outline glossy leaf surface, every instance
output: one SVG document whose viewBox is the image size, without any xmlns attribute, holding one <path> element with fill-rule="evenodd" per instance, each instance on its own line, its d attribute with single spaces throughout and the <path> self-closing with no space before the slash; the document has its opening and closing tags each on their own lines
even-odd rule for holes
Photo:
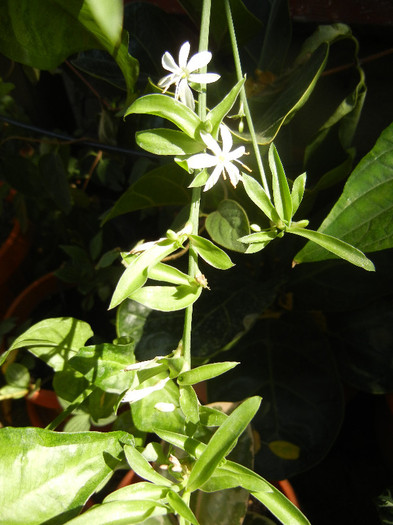
<svg viewBox="0 0 393 525">
<path fill-rule="evenodd" d="M 154 129 L 150 130 L 140 131 L 136 133 L 136 143 L 143 149 L 157 155 L 189 155 L 201 152 L 206 148 L 203 142 L 199 142 L 191 138 L 183 132 L 169 129 Z"/>
<path fill-rule="evenodd" d="M 228 199 L 220 202 L 216 210 L 209 215 L 206 220 L 206 228 L 213 241 L 229 249 L 240 252 L 244 252 L 247 248 L 237 239 L 250 233 L 249 222 L 245 211 L 236 201 Z"/>
<path fill-rule="evenodd" d="M 123 448 L 121 441 L 132 443 L 132 436 L 124 432 L 103 433 L 85 432 L 72 434 L 51 432 L 43 429 L 6 427 L 0 430 L 0 440 L 2 453 L 0 458 L 1 470 L 8 473 L 7 477 L 1 476 L 0 483 L 1 520 L 10 525 L 19 525 L 24 524 L 39 525 L 52 519 L 51 523 L 63 524 L 78 514 L 89 497 L 104 481 L 109 479 L 113 471 L 120 463 L 123 457 Z"/>
<path fill-rule="evenodd" d="M 338 237 L 365 252 L 373 252 L 393 247 L 393 227 L 391 219 L 392 213 L 393 175 L 391 167 L 393 163 L 393 125 L 390 125 L 381 135 L 373 148 L 359 163 L 349 178 L 340 197 L 318 230 L 318 232 Z M 308 262 L 329 259 L 333 256 L 319 247 L 308 243 L 295 257 L 296 262 Z"/>
<path fill-rule="evenodd" d="M 260 397 L 252 397 L 243 402 L 240 406 L 235 409 L 221 426 L 217 430 L 210 440 L 206 448 L 194 465 L 187 483 L 187 490 L 191 492 L 202 486 L 210 477 L 218 465 L 231 449 L 252 419 L 257 411 L 261 402 Z"/>
<path fill-rule="evenodd" d="M 56 371 L 63 369 L 67 360 L 77 353 L 78 351 L 93 334 L 92 330 L 88 324 L 73 318 L 66 317 L 60 318 L 46 319 L 32 326 L 14 341 L 9 350 L 2 355 L 0 359 L 0 365 L 12 350 L 27 347 L 31 353 L 43 360 Z"/>
<path fill-rule="evenodd" d="M 158 94 L 151 94 L 139 98 L 129 107 L 125 113 L 125 117 L 132 114 L 146 114 L 155 115 L 170 121 L 190 137 L 199 141 L 199 132 L 203 123 L 196 114 L 192 110 L 182 103 L 166 95 Z"/>
</svg>

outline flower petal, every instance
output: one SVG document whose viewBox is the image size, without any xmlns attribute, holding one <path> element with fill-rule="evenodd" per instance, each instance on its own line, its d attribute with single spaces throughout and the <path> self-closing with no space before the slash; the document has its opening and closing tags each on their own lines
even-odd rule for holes
<svg viewBox="0 0 393 525">
<path fill-rule="evenodd" d="M 233 144 L 232 136 L 230 131 L 227 126 L 221 124 L 220 128 L 220 132 L 222 139 L 223 144 L 222 146 L 222 150 L 225 156 L 227 156 L 231 149 Z"/>
<path fill-rule="evenodd" d="M 223 170 L 223 165 L 221 164 L 215 167 L 212 174 L 207 181 L 203 191 L 207 191 L 213 187 L 217 182 Z"/>
<path fill-rule="evenodd" d="M 164 88 L 164 92 L 174 83 L 176 83 L 178 78 L 176 74 L 172 73 L 168 75 L 167 75 L 159 80 L 158 85 L 160 87 Z"/>
<path fill-rule="evenodd" d="M 220 75 L 213 73 L 193 73 L 189 75 L 189 81 L 194 83 L 201 84 L 206 84 L 214 82 L 220 79 Z"/>
<path fill-rule="evenodd" d="M 201 51 L 203 52 L 199 52 L 192 56 L 187 65 L 188 72 L 192 72 L 204 67 L 211 61 L 212 56 L 211 52 L 207 51 Z M 179 65 L 180 63 L 180 59 L 179 61 Z"/>
<path fill-rule="evenodd" d="M 162 57 L 162 64 L 163 68 L 174 73 L 178 72 L 179 68 L 174 60 L 172 56 L 169 52 L 165 52 L 163 56 Z"/>
<path fill-rule="evenodd" d="M 233 161 L 231 160 L 235 160 L 239 158 L 245 154 L 245 147 L 243 146 L 239 146 L 239 147 L 232 151 L 227 154 L 227 159 Z"/>
<path fill-rule="evenodd" d="M 218 157 L 222 155 L 222 151 L 217 142 L 210 134 L 203 132 L 200 133 L 202 139 L 208 148 Z"/>
<path fill-rule="evenodd" d="M 229 162 L 225 163 L 225 168 L 229 176 L 230 182 L 235 188 L 237 184 L 241 178 L 239 169 L 233 164 Z"/>
<path fill-rule="evenodd" d="M 190 51 L 190 44 L 189 42 L 185 42 L 181 47 L 179 53 L 179 67 L 182 69 L 187 67 L 187 62 Z"/>
<path fill-rule="evenodd" d="M 179 97 L 181 101 L 181 102 L 194 111 L 195 107 L 195 103 L 193 95 L 191 90 L 186 79 L 182 79 L 179 84 Z"/>
<path fill-rule="evenodd" d="M 201 153 L 191 156 L 187 161 L 189 168 L 194 169 L 202 169 L 212 167 L 217 165 L 218 162 L 217 157 L 206 153 Z"/>
</svg>

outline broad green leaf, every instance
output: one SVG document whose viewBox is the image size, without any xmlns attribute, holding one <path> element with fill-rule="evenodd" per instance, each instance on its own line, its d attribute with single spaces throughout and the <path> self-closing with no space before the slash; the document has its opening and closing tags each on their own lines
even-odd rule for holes
<svg viewBox="0 0 393 525">
<path fill-rule="evenodd" d="M 375 268 L 373 264 L 360 250 L 339 239 L 324 233 L 314 231 L 303 228 L 290 227 L 287 231 L 294 234 L 308 239 L 345 260 L 368 271 L 375 271 Z M 295 263 L 303 262 L 296 257 Z"/>
<path fill-rule="evenodd" d="M 212 212 L 207 218 L 205 223 L 207 231 L 213 240 L 226 248 L 239 252 L 243 252 L 247 249 L 242 243 L 238 241 L 239 238 L 250 233 L 249 221 L 245 210 L 235 201 L 227 199 L 220 202 L 216 211 Z"/>
<path fill-rule="evenodd" d="M 162 486 L 148 482 L 139 482 L 134 484 L 123 487 L 109 494 L 103 501 L 103 503 L 108 503 L 112 501 L 121 501 L 144 500 L 162 500 L 165 498 L 168 491 L 168 485 Z"/>
<path fill-rule="evenodd" d="M 179 392 L 179 396 L 180 406 L 187 422 L 190 422 L 196 425 L 199 421 L 199 405 L 198 398 L 195 391 L 192 386 L 186 385 L 180 385 Z"/>
<path fill-rule="evenodd" d="M 194 525 L 199 525 L 199 524 L 194 514 L 187 504 L 183 500 L 176 492 L 172 491 L 168 491 L 167 498 L 169 503 L 174 511 L 181 516 L 188 522 L 192 523 Z"/>
<path fill-rule="evenodd" d="M 291 194 L 292 206 L 292 215 L 295 215 L 296 211 L 297 211 L 302 200 L 304 195 L 306 182 L 306 173 L 303 173 L 296 178 L 293 183 Z"/>
<path fill-rule="evenodd" d="M 128 54 L 128 35 L 126 31 L 122 31 L 123 6 L 121 0 L 115 0 L 109 3 L 104 0 L 67 1 L 63 0 L 22 0 L 16 3 L 11 0 L 6 0 L 0 9 L 0 52 L 12 59 L 35 68 L 50 70 L 54 69 L 72 54 L 89 49 L 103 49 L 110 53 L 122 71 L 130 95 L 133 91 L 139 72 L 138 61 Z"/>
<path fill-rule="evenodd" d="M 131 445 L 125 445 L 124 450 L 127 460 L 131 468 L 141 477 L 146 480 L 158 485 L 166 487 L 170 487 L 173 483 L 171 481 L 163 476 L 153 469 L 151 465 L 135 447 Z"/>
<path fill-rule="evenodd" d="M 232 108 L 244 84 L 245 80 L 243 79 L 237 83 L 218 105 L 213 108 L 207 115 L 206 122 L 210 123 L 212 127 L 211 135 L 216 139 L 218 135 L 219 127 L 222 121 Z"/>
<path fill-rule="evenodd" d="M 145 519 L 151 516 L 158 515 L 167 514 L 168 510 L 164 505 L 154 501 L 142 499 L 138 501 L 114 501 L 95 506 L 86 512 L 66 523 L 72 525 L 109 525 L 127 525 L 144 523 Z"/>
<path fill-rule="evenodd" d="M 55 523 L 60 525 L 67 522 L 79 513 L 89 497 L 111 476 L 116 467 L 120 466 L 123 456 L 123 442 L 132 444 L 132 436 L 124 432 L 111 432 L 107 433 L 87 432 L 69 434 L 52 432 L 47 430 L 34 428 L 19 428 L 5 427 L 0 430 L 0 447 L 2 451 L 0 458 L 1 472 L 7 472 L 7 476 L 0 476 L 0 494 L 1 520 L 8 525 L 40 525 L 45 522 Z"/>
<path fill-rule="evenodd" d="M 95 385 L 107 392 L 120 394 L 126 390 L 131 386 L 133 379 L 133 373 L 124 371 L 125 367 L 135 362 L 135 358 L 133 348 L 133 343 L 124 345 L 103 343 L 105 344 L 84 347 L 69 361 L 68 365 L 76 370 L 84 376 L 90 383 Z"/>
<path fill-rule="evenodd" d="M 274 486 L 269 484 L 271 488 L 271 492 L 252 492 L 252 495 L 268 508 L 270 512 L 284 524 L 287 525 L 311 525 L 308 520 L 297 507 L 278 490 Z"/>
<path fill-rule="evenodd" d="M 264 91 L 260 94 L 253 96 L 249 98 L 250 111 L 254 116 L 254 126 L 256 130 L 257 139 L 259 144 L 264 145 L 268 144 L 274 140 L 283 124 L 301 108 L 306 102 L 310 96 L 325 66 L 328 57 L 329 47 L 327 43 L 324 43 L 311 55 L 307 61 L 292 70 L 288 76 L 286 75 L 277 80 L 275 84 L 276 89 L 272 93 L 268 94 Z M 251 141 L 250 135 L 245 133 L 240 134 L 234 131 L 235 135 L 244 140 Z"/>
<path fill-rule="evenodd" d="M 210 440 L 205 450 L 197 460 L 194 465 L 187 483 L 186 489 L 191 492 L 202 486 L 210 477 L 219 464 L 225 457 L 231 449 L 252 419 L 258 410 L 262 399 L 256 396 L 248 399 L 245 401 L 231 413 L 225 421 L 217 430 Z"/>
<path fill-rule="evenodd" d="M 292 217 L 292 201 L 287 179 L 279 156 L 276 148 L 274 144 L 271 144 L 269 151 L 269 164 L 272 175 L 272 180 L 273 196 L 275 208 L 281 220 L 282 220 L 289 225 Z"/>
<path fill-rule="evenodd" d="M 155 432 L 159 429 L 167 430 L 183 434 L 185 425 L 184 416 L 179 406 L 179 390 L 175 382 L 171 380 L 166 383 L 165 387 L 157 391 L 153 392 L 139 401 L 132 403 L 131 408 L 133 420 L 135 425 L 140 431 L 149 432 Z M 155 408 L 157 403 L 170 403 L 175 406 L 175 410 L 171 412 L 161 412 Z M 146 387 L 157 383 L 157 378 L 153 378 L 145 382 Z"/>
<path fill-rule="evenodd" d="M 140 131 L 136 133 L 136 143 L 143 149 L 157 155 L 189 155 L 198 153 L 204 150 L 206 146 L 203 142 L 194 140 L 184 133 L 180 131 L 165 128 L 163 129 L 156 129 Z"/>
<path fill-rule="evenodd" d="M 243 173 L 242 178 L 244 186 L 246 192 L 249 197 L 254 203 L 271 221 L 276 222 L 279 218 L 279 217 L 275 209 L 268 196 L 262 187 L 255 178 Z"/>
<path fill-rule="evenodd" d="M 28 369 L 23 365 L 15 362 L 6 367 L 5 374 L 5 378 L 8 385 L 14 387 L 25 388 L 29 386 L 30 378 L 30 374 Z"/>
<path fill-rule="evenodd" d="M 113 308 L 121 303 L 125 299 L 144 285 L 148 277 L 148 268 L 156 264 L 177 249 L 174 242 L 167 239 L 159 242 L 149 249 L 140 254 L 138 257 L 134 258 L 123 273 L 115 289 L 109 308 Z"/>
<path fill-rule="evenodd" d="M 145 324 L 151 311 L 152 310 L 134 301 L 127 299 L 118 307 L 116 314 L 116 332 L 118 337 L 130 337 L 135 343 L 137 345 L 143 334 Z"/>
<path fill-rule="evenodd" d="M 160 94 L 150 94 L 139 98 L 125 111 L 125 117 L 131 114 L 151 114 L 166 119 L 173 123 L 189 137 L 198 141 L 200 140 L 199 132 L 202 126 L 202 122 L 196 114 L 184 104 L 166 95 Z"/>
<path fill-rule="evenodd" d="M 0 359 L 0 364 L 2 364 L 11 351 L 20 348 L 26 348 L 35 356 L 43 360 L 56 371 L 62 370 L 67 360 L 78 352 L 78 351 L 93 334 L 92 330 L 88 324 L 73 318 L 66 317 L 62 318 L 47 319 L 34 325 L 21 335 L 15 339 L 9 350 L 2 355 Z"/>
<path fill-rule="evenodd" d="M 216 246 L 209 240 L 199 236 L 195 235 L 190 235 L 189 239 L 193 247 L 198 254 L 208 263 L 212 266 L 218 269 L 225 270 L 230 268 L 234 265 L 227 254 L 222 250 Z"/>
<path fill-rule="evenodd" d="M 177 382 L 181 385 L 192 385 L 200 382 L 205 381 L 218 376 L 232 369 L 240 363 L 236 362 L 221 362 L 219 363 L 211 363 L 204 365 L 198 367 L 181 373 L 177 378 Z"/>
<path fill-rule="evenodd" d="M 175 284 L 188 286 L 195 281 L 187 275 L 174 267 L 163 263 L 159 263 L 152 267 L 148 269 L 148 277 L 155 280 L 160 281 L 166 282 Z"/>
<path fill-rule="evenodd" d="M 145 286 L 128 295 L 129 298 L 152 309 L 166 312 L 170 312 L 183 309 L 194 303 L 199 298 L 203 288 L 196 283 L 191 285 L 167 286 Z"/>
<path fill-rule="evenodd" d="M 362 159 L 348 179 L 342 194 L 320 227 L 318 232 L 338 237 L 347 242 L 355 245 L 364 252 L 373 252 L 393 247 L 393 225 L 391 220 L 392 208 L 393 176 L 391 168 L 393 161 L 393 124 L 384 130 L 371 151 Z M 318 261 L 332 258 L 332 256 L 324 250 L 309 243 L 294 257 L 296 262 L 307 262 Z"/>
</svg>

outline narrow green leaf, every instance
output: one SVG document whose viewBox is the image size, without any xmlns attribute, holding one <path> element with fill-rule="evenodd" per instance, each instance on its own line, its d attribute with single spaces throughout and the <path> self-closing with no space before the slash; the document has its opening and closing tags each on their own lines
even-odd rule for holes
<svg viewBox="0 0 393 525">
<path fill-rule="evenodd" d="M 270 484 L 257 474 L 246 467 L 231 461 L 227 461 L 221 466 L 217 467 L 214 473 L 209 479 L 200 489 L 207 492 L 214 492 L 218 490 L 241 487 L 250 492 L 271 492 Z"/>
<path fill-rule="evenodd" d="M 252 492 L 252 495 L 268 508 L 270 512 L 284 524 L 287 525 L 310 525 L 309 521 L 295 505 L 291 502 L 277 489 L 272 485 L 269 484 L 271 492 L 263 491 L 265 492 Z"/>
<path fill-rule="evenodd" d="M 187 504 L 183 500 L 176 492 L 170 490 L 167 495 L 167 499 L 173 510 L 179 515 L 183 517 L 186 521 L 191 523 L 194 525 L 199 525 L 199 524 L 194 514 Z"/>
<path fill-rule="evenodd" d="M 9 350 L 0 357 L 0 364 L 3 363 L 11 351 L 18 348 L 26 348 L 34 355 L 44 361 L 56 371 L 63 369 L 66 361 L 78 351 L 93 334 L 90 326 L 86 323 L 70 317 L 46 319 L 36 324 L 31 327 L 21 335 L 15 339 Z"/>
<path fill-rule="evenodd" d="M 125 445 L 124 450 L 127 460 L 130 466 L 140 477 L 149 481 L 155 484 L 162 486 L 170 487 L 173 483 L 171 481 L 155 471 L 151 465 L 135 447 L 130 445 Z"/>
<path fill-rule="evenodd" d="M 210 123 L 212 127 L 211 135 L 216 139 L 217 138 L 219 127 L 222 122 L 224 118 L 229 112 L 232 108 L 238 96 L 243 85 L 244 85 L 245 79 L 242 79 L 237 83 L 218 105 L 213 108 L 207 115 L 206 122 Z"/>
<path fill-rule="evenodd" d="M 152 309 L 166 312 L 177 311 L 185 308 L 194 303 L 199 298 L 203 288 L 196 283 L 193 285 L 165 286 L 145 286 L 132 293 L 129 297 L 133 300 L 146 306 Z"/>
<path fill-rule="evenodd" d="M 246 192 L 249 197 L 254 203 L 272 222 L 277 222 L 279 219 L 277 212 L 263 188 L 254 178 L 244 173 L 243 172 L 242 177 L 244 187 Z"/>
<path fill-rule="evenodd" d="M 156 129 L 140 131 L 136 133 L 136 143 L 143 149 L 157 155 L 188 155 L 201 152 L 206 148 L 205 144 L 200 141 L 196 141 L 184 133 L 180 131 L 162 128 L 164 129 Z"/>
<path fill-rule="evenodd" d="M 198 489 L 208 480 L 222 460 L 231 449 L 236 441 L 246 428 L 258 410 L 261 402 L 261 398 L 256 396 L 246 400 L 230 414 L 223 424 L 220 426 L 210 440 L 205 450 L 197 460 L 194 465 L 187 483 L 186 489 L 191 492 Z"/>
<path fill-rule="evenodd" d="M 118 283 L 113 295 L 110 306 L 110 309 L 115 307 L 137 290 L 143 286 L 147 280 L 148 276 L 148 268 L 156 264 L 177 249 L 174 242 L 165 239 L 144 252 L 140 255 L 133 259 L 122 275 Z"/>
<path fill-rule="evenodd" d="M 189 185 L 188 187 L 191 188 L 204 186 L 210 176 L 210 173 L 205 169 L 202 170 L 198 172 L 198 173 Z"/>
<path fill-rule="evenodd" d="M 202 405 L 200 408 L 200 419 L 202 424 L 208 427 L 212 427 L 219 426 L 226 420 L 228 416 L 223 412 L 210 406 Z"/>
<path fill-rule="evenodd" d="M 148 269 L 148 277 L 155 280 L 180 285 L 180 284 L 188 286 L 195 281 L 191 278 L 188 275 L 174 267 L 168 265 L 164 263 L 159 263 L 154 266 Z"/>
<path fill-rule="evenodd" d="M 192 385 L 200 382 L 205 381 L 218 376 L 232 369 L 240 363 L 237 362 L 222 362 L 218 363 L 211 363 L 186 371 L 182 373 L 178 376 L 177 380 L 180 385 Z"/>
<path fill-rule="evenodd" d="M 166 95 L 160 94 L 150 94 L 139 98 L 125 111 L 125 117 L 131 114 L 151 114 L 166 119 L 175 124 L 178 128 L 186 133 L 190 137 L 196 140 L 200 140 L 199 131 L 202 126 L 202 122 L 196 114 L 192 110 L 182 103 Z"/>
<path fill-rule="evenodd" d="M 67 522 L 67 525 L 121 525 L 141 524 L 145 522 L 150 516 L 168 514 L 168 509 L 161 504 L 152 500 L 146 500 L 142 499 L 137 501 L 133 500 L 129 501 L 114 501 L 95 506 L 74 519 Z"/>
<path fill-rule="evenodd" d="M 223 250 L 219 248 L 209 240 L 205 238 L 201 237 L 197 235 L 190 235 L 190 241 L 193 247 L 198 254 L 208 263 L 212 266 L 218 269 L 225 270 L 230 268 L 234 266 L 230 258 Z"/>
<path fill-rule="evenodd" d="M 246 244 L 260 243 L 264 243 L 266 244 L 268 243 L 276 237 L 278 232 L 275 230 L 265 230 L 263 231 L 257 232 L 240 238 L 239 241 L 240 241 Z"/>
<path fill-rule="evenodd" d="M 187 452 L 191 457 L 199 458 L 206 448 L 206 445 L 198 440 L 187 435 L 169 431 L 158 429 L 156 433 L 160 438 L 169 443 Z"/>
<path fill-rule="evenodd" d="M 306 182 L 306 173 L 303 173 L 296 178 L 293 184 L 291 193 L 292 207 L 292 216 L 294 216 L 299 207 L 304 195 Z"/>
<path fill-rule="evenodd" d="M 168 491 L 168 486 L 162 486 L 148 482 L 139 482 L 125 486 L 109 494 L 103 501 L 103 503 L 108 503 L 112 501 L 122 501 L 145 500 L 164 500 Z"/>
<path fill-rule="evenodd" d="M 375 271 L 374 265 L 361 251 L 345 242 L 341 240 L 326 234 L 302 228 L 292 227 L 294 228 L 288 228 L 288 232 L 305 238 L 319 245 L 345 260 L 368 271 Z M 300 262 L 295 259 L 295 263 Z"/>
<path fill-rule="evenodd" d="M 195 391 L 192 386 L 186 385 L 181 385 L 179 390 L 180 396 L 179 395 L 180 405 L 181 409 L 185 417 L 186 422 L 190 422 L 196 425 L 199 421 L 199 403 L 198 398 Z"/>
<path fill-rule="evenodd" d="M 292 201 L 287 179 L 286 175 L 276 148 L 273 142 L 270 146 L 268 155 L 270 168 L 272 175 L 272 180 L 273 196 L 275 208 L 280 218 L 289 225 L 292 217 Z"/>
</svg>

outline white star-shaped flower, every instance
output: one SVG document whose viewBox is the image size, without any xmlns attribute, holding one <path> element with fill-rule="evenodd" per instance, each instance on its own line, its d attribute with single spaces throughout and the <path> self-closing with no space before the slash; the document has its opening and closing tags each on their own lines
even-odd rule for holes
<svg viewBox="0 0 393 525">
<path fill-rule="evenodd" d="M 206 145 L 214 154 L 202 153 L 194 155 L 187 160 L 189 168 L 194 169 L 201 169 L 214 167 L 213 172 L 205 184 L 204 191 L 211 189 L 217 182 L 222 173 L 225 180 L 227 172 L 231 183 L 235 188 L 241 177 L 238 167 L 233 162 L 235 161 L 241 164 L 244 168 L 248 169 L 239 159 L 245 152 L 245 146 L 238 147 L 232 151 L 233 142 L 231 133 L 225 125 L 220 125 L 220 131 L 222 142 L 222 149 L 215 139 L 209 133 L 201 132 L 201 136 Z"/>
<path fill-rule="evenodd" d="M 162 64 L 163 68 L 171 72 L 158 82 L 158 86 L 162 87 L 164 94 L 172 84 L 176 84 L 175 95 L 175 99 L 179 99 L 183 103 L 193 110 L 195 109 L 194 97 L 188 83 L 204 84 L 211 83 L 219 79 L 220 75 L 213 73 L 194 73 L 198 70 L 204 67 L 210 62 L 212 55 L 209 51 L 205 51 L 199 52 L 194 55 L 188 60 L 190 49 L 190 43 L 186 42 L 180 47 L 179 55 L 178 66 L 169 52 L 165 52 L 162 58 Z"/>
</svg>

